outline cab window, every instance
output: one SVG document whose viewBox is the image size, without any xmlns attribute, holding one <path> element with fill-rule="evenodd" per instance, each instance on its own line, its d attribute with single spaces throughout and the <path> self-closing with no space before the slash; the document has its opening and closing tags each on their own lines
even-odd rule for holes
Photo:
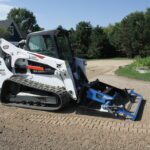
<svg viewBox="0 0 150 150">
<path fill-rule="evenodd" d="M 39 53 L 45 55 L 52 57 L 58 58 L 56 57 L 58 57 L 56 48 L 55 47 L 53 40 L 51 37 L 52 36 L 46 35 L 41 35 L 43 36 L 38 35 L 36 36 L 34 36 L 30 37 L 28 44 L 28 47 L 31 52 Z"/>
<path fill-rule="evenodd" d="M 67 60 L 71 65 L 73 61 L 73 59 L 71 49 L 68 37 L 66 35 L 62 34 L 61 34 L 57 36 L 57 42 L 60 52 L 61 50 L 61 55 L 63 56 L 61 56 L 63 60 Z"/>
</svg>

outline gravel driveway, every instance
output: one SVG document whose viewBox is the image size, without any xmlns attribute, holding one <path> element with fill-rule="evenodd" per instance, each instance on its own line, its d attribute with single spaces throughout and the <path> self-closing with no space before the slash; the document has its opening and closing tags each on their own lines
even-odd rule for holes
<svg viewBox="0 0 150 150">
<path fill-rule="evenodd" d="M 95 150 L 103 149 L 107 150 L 112 149 L 112 150 L 121 149 L 146 150 L 150 150 L 150 82 L 147 82 L 130 79 L 114 75 L 114 71 L 120 66 L 126 65 L 132 62 L 132 60 L 97 60 L 93 61 L 89 61 L 87 73 L 90 80 L 98 79 L 105 82 L 116 86 L 122 88 L 133 88 L 144 96 L 145 101 L 144 110 L 139 119 L 139 121 L 133 122 L 129 120 L 119 120 L 94 116 L 82 115 L 74 113 L 76 109 L 74 105 L 70 108 L 67 108 L 63 111 L 56 113 L 24 109 L 12 107 L 8 107 L 0 105 L 0 150 L 25 150 L 32 150 L 36 149 L 51 150 L 61 150 L 59 149 L 68 150 L 92 149 Z"/>
</svg>

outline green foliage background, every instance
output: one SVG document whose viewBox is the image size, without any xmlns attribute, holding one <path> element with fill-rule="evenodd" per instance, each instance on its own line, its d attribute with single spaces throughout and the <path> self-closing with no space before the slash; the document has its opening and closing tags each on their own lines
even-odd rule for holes
<svg viewBox="0 0 150 150">
<path fill-rule="evenodd" d="M 72 33 L 71 34 L 71 39 L 72 43 L 76 45 L 77 53 L 77 54 L 87 58 L 103 58 L 118 57 L 122 56 L 132 58 L 137 56 L 144 57 L 150 55 L 150 8 L 143 12 L 137 12 L 139 11 L 130 14 L 122 19 L 122 21 L 113 25 L 109 25 L 109 26 L 104 28 L 99 26 L 93 27 L 90 22 L 86 22 L 82 21 L 83 22 L 78 23 L 75 30 L 71 29 Z"/>
<path fill-rule="evenodd" d="M 77 56 L 78 56 L 91 59 L 92 58 L 103 58 L 122 57 L 126 57 L 133 58 L 138 56 L 143 57 L 150 56 L 150 8 L 143 12 L 136 12 L 132 13 L 125 17 L 119 22 L 113 25 L 110 24 L 108 27 L 101 27 L 97 25 L 96 27 L 93 27 L 91 23 L 89 22 L 82 21 L 77 24 L 75 29 L 71 28 L 70 37 L 73 49 L 76 51 Z M 21 31 L 25 33 L 26 35 L 29 31 L 32 32 L 42 30 L 37 23 L 36 18 L 33 13 L 23 8 L 13 8 L 8 14 L 7 18 L 12 18 L 17 24 Z M 5 38 L 9 36 L 7 31 L 4 29 L 0 29 L 0 37 L 1 37 Z M 59 27 L 63 28 L 61 25 Z"/>
<path fill-rule="evenodd" d="M 11 9 L 7 16 L 8 20 L 10 18 L 14 20 L 22 32 L 22 33 L 27 34 L 30 32 L 33 32 L 41 30 L 40 26 L 37 23 L 37 21 L 35 15 L 33 14 L 34 13 L 24 8 L 14 8 L 12 9 Z"/>
<path fill-rule="evenodd" d="M 139 56 L 144 57 L 150 55 L 150 9 L 147 9 L 146 12 L 135 12 L 130 14 L 124 18 L 122 20 L 120 23 L 116 23 L 115 25 L 109 25 L 106 29 L 105 27 L 105 31 L 108 36 L 110 43 L 114 46 L 116 50 L 118 50 L 124 54 L 126 56 L 132 58 L 136 56 Z"/>
<path fill-rule="evenodd" d="M 0 38 L 5 38 L 5 39 L 9 37 L 10 34 L 9 33 L 7 30 L 8 29 L 2 28 L 0 28 Z"/>
</svg>

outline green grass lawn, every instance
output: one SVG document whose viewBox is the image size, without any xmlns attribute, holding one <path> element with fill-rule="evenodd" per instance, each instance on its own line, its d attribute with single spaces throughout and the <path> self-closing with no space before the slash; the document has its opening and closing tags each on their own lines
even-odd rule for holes
<svg viewBox="0 0 150 150">
<path fill-rule="evenodd" d="M 139 67 L 140 66 L 139 63 L 139 60 L 136 60 L 135 62 L 129 65 L 118 69 L 115 73 L 120 76 L 123 76 L 136 79 L 147 81 L 150 81 L 150 73 L 146 73 L 142 74 L 138 72 L 137 72 L 135 68 L 137 67 L 137 63 Z M 141 61 L 140 59 L 141 62 L 145 61 L 143 60 Z M 149 58 L 150 60 L 150 57 Z"/>
</svg>

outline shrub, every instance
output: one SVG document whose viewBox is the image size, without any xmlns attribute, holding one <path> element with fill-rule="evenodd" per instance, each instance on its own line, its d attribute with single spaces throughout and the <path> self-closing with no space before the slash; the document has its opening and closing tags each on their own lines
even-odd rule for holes
<svg viewBox="0 0 150 150">
<path fill-rule="evenodd" d="M 150 69 L 150 57 L 147 57 L 143 58 L 137 58 L 135 62 L 135 66 L 138 67 L 149 67 Z"/>
</svg>

